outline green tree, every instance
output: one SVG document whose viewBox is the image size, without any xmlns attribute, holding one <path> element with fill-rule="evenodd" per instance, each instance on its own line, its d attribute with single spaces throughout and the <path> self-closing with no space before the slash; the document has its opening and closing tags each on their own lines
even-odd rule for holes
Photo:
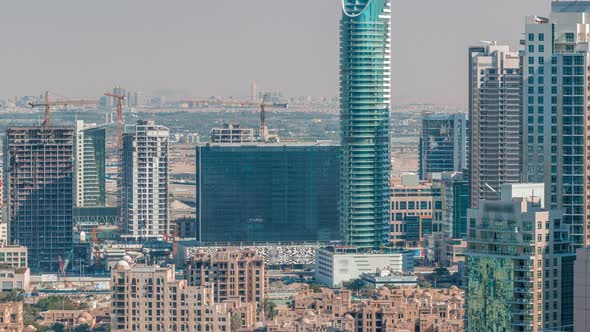
<svg viewBox="0 0 590 332">
<path fill-rule="evenodd" d="M 242 321 L 241 317 L 237 314 L 232 314 L 230 324 L 230 328 L 231 332 L 235 332 L 236 331 L 242 327 Z"/>
<path fill-rule="evenodd" d="M 88 324 L 81 324 L 73 329 L 73 332 L 92 332 L 92 330 Z"/>
<path fill-rule="evenodd" d="M 365 283 L 360 279 L 353 279 L 347 282 L 343 282 L 343 287 L 349 290 L 354 292 L 358 295 L 365 285 Z"/>
<path fill-rule="evenodd" d="M 322 287 L 322 286 L 316 283 L 309 283 L 308 285 L 310 290 L 315 293 L 321 293 Z"/>
<path fill-rule="evenodd" d="M 59 323 L 55 323 L 51 326 L 51 330 L 55 332 L 65 332 L 65 326 L 63 324 Z"/>
</svg>

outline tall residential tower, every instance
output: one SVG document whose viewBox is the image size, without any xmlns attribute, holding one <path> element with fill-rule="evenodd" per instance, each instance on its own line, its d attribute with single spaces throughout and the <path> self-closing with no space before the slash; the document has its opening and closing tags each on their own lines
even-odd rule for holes
<svg viewBox="0 0 590 332">
<path fill-rule="evenodd" d="M 4 163 L 5 195 L 7 206 L 11 243 L 26 246 L 28 250 L 29 267 L 36 271 L 57 271 L 60 256 L 65 261 L 73 247 L 73 221 L 74 192 L 73 177 L 74 129 L 69 127 L 13 127 L 7 129 L 4 144 Z"/>
<path fill-rule="evenodd" d="M 389 216 L 389 185 L 390 165 L 389 138 L 391 63 L 390 39 L 391 35 L 391 13 L 389 0 L 343 0 L 340 33 L 340 73 L 341 141 L 343 153 L 342 159 L 340 212 L 342 239 L 343 243 L 361 248 L 376 248 L 387 243 Z"/>
<path fill-rule="evenodd" d="M 523 43 L 523 143 L 523 169 L 525 180 L 545 183 L 545 198 L 550 208 L 563 210 L 563 224 L 571 226 L 573 239 L 578 247 L 590 243 L 589 220 L 590 172 L 588 166 L 588 142 L 590 138 L 588 115 L 590 91 L 588 85 L 590 58 L 589 46 L 590 36 L 590 1 L 552 1 L 550 18 L 532 16 L 527 18 Z"/>
<path fill-rule="evenodd" d="M 124 133 L 122 151 L 122 202 L 121 211 L 123 228 L 122 237 L 131 239 L 140 240 L 156 239 L 170 233 L 168 196 L 169 169 L 168 159 L 168 144 L 169 132 L 168 128 L 157 125 L 152 121 L 138 121 L 131 132 Z"/>
<path fill-rule="evenodd" d="M 492 44 L 481 47 L 470 47 L 469 52 L 469 81 L 470 157 L 469 170 L 471 181 L 471 207 L 477 207 L 480 199 L 493 200 L 499 199 L 500 186 L 505 183 L 520 183 L 520 154 L 521 86 L 520 63 L 518 52 L 511 52 L 508 46 Z"/>
</svg>

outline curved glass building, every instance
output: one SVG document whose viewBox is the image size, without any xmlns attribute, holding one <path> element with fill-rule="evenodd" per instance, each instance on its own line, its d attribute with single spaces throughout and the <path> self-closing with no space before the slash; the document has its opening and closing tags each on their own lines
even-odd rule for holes
<svg viewBox="0 0 590 332">
<path fill-rule="evenodd" d="M 377 248 L 387 243 L 387 238 L 389 223 L 389 182 L 390 166 L 389 143 L 390 93 L 390 17 L 390 0 L 342 0 L 342 13 L 340 33 L 340 74 L 341 140 L 343 151 L 341 178 L 341 194 L 340 213 L 343 244 L 360 248 Z"/>
</svg>

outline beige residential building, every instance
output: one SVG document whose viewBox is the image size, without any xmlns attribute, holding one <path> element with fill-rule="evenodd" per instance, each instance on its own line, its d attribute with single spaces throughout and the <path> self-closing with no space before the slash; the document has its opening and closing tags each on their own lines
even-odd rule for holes
<svg viewBox="0 0 590 332">
<path fill-rule="evenodd" d="M 353 302 L 351 292 L 347 290 L 342 290 L 338 292 L 325 288 L 319 293 L 314 293 L 305 285 L 300 292 L 294 296 L 293 307 L 280 308 L 274 320 L 263 323 L 268 331 L 277 332 L 318 332 L 333 331 L 356 332 L 405 332 L 428 331 L 457 332 L 463 331 L 464 308 L 464 300 L 462 291 L 456 287 L 445 289 L 430 289 L 408 288 L 390 290 L 384 287 L 377 290 L 372 298 Z M 251 327 L 242 331 L 252 331 Z"/>
<path fill-rule="evenodd" d="M 264 263 L 264 258 L 258 254 L 255 250 L 248 249 L 238 250 L 222 250 L 216 252 L 206 253 L 200 250 L 189 259 L 185 271 L 185 278 L 190 286 L 199 286 L 209 283 L 215 284 L 216 288 L 215 299 L 220 302 L 231 298 L 238 297 L 244 302 L 259 302 L 263 301 L 267 293 L 268 281 Z"/>
<path fill-rule="evenodd" d="M 130 266 L 127 262 L 121 261 L 111 271 L 111 282 L 113 293 L 111 319 L 111 324 L 114 331 L 124 330 L 139 331 L 200 331 L 221 332 L 230 331 L 232 317 L 240 317 L 239 325 L 249 327 L 255 322 L 256 308 L 254 303 L 242 303 L 239 298 L 228 299 L 225 303 L 217 303 L 214 298 L 214 284 L 206 283 L 200 286 L 189 286 L 185 280 L 175 280 L 174 266 L 166 267 L 139 265 Z"/>
<path fill-rule="evenodd" d="M 42 325 L 50 326 L 56 323 L 62 323 L 65 327 L 70 328 L 85 324 L 92 328 L 96 324 L 96 319 L 93 315 L 86 311 L 80 310 L 47 310 L 43 315 L 43 321 Z"/>
<path fill-rule="evenodd" d="M 411 174 L 392 178 L 391 183 L 391 198 L 390 202 L 391 226 L 390 241 L 397 246 L 406 247 L 419 247 L 424 236 L 441 230 L 442 216 L 442 207 L 441 190 L 439 186 L 435 185 L 431 182 L 418 180 L 418 175 Z"/>
<path fill-rule="evenodd" d="M 22 268 L 27 267 L 27 253 L 28 251 L 26 247 L 17 245 L 8 245 L 4 244 L 0 246 L 0 266 L 10 266 L 16 268 Z"/>
<path fill-rule="evenodd" d="M 5 302 L 0 304 L 0 331 L 5 332 L 22 332 L 24 327 L 23 324 L 23 302 Z"/>
<path fill-rule="evenodd" d="M 30 291 L 30 269 L 26 267 L 22 268 L 13 268 L 9 267 L 5 268 L 0 267 L 0 291 L 9 291 L 13 289 L 22 289 L 26 291 Z"/>
</svg>

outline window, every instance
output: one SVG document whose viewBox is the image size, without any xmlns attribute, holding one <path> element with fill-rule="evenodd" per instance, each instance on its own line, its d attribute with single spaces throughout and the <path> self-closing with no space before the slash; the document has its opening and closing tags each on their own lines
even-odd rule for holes
<svg viewBox="0 0 590 332">
<path fill-rule="evenodd" d="M 529 33 L 528 36 L 528 41 L 534 41 L 534 35 L 533 33 Z"/>
<path fill-rule="evenodd" d="M 540 41 L 544 41 L 544 33 L 539 33 L 538 36 L 538 40 Z"/>
<path fill-rule="evenodd" d="M 529 53 L 534 53 L 534 45 L 529 45 L 528 48 Z"/>
<path fill-rule="evenodd" d="M 544 65 L 544 58 L 543 57 L 539 57 L 538 59 L 538 63 L 542 65 L 543 63 Z"/>
<path fill-rule="evenodd" d="M 544 45 L 538 45 L 538 51 L 541 53 L 545 52 L 544 51 Z"/>
<path fill-rule="evenodd" d="M 574 42 L 574 33 L 566 33 L 565 36 L 566 42 Z"/>
<path fill-rule="evenodd" d="M 528 59 L 528 63 L 531 65 L 535 64 L 534 63 L 534 57 L 532 56 L 531 55 Z"/>
</svg>

